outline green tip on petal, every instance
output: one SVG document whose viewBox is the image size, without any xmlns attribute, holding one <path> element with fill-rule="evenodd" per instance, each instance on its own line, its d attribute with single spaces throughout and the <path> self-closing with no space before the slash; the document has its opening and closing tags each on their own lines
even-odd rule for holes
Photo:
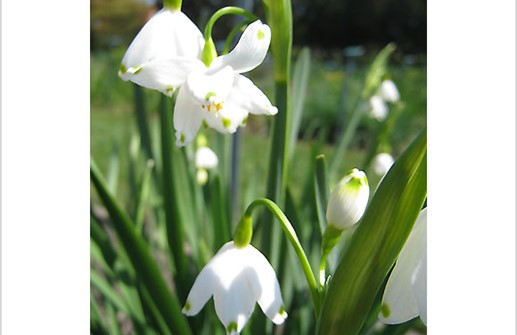
<svg viewBox="0 0 517 335">
<path fill-rule="evenodd" d="M 242 120 L 241 125 L 241 126 L 245 126 L 246 125 L 248 120 L 248 116 L 247 116 Z"/>
<path fill-rule="evenodd" d="M 183 308 L 184 311 L 188 312 L 191 308 L 190 302 L 187 300 L 184 307 Z"/>
<path fill-rule="evenodd" d="M 232 321 L 232 323 L 231 321 L 227 327 L 227 331 L 228 333 L 237 332 L 238 328 L 238 326 L 236 322 Z"/>
<path fill-rule="evenodd" d="M 225 128 L 229 128 L 231 125 L 231 120 L 228 118 L 222 118 L 223 125 Z"/>
<path fill-rule="evenodd" d="M 264 38 L 265 37 L 265 33 L 261 30 L 258 30 L 257 34 L 257 38 L 260 40 Z"/>
<path fill-rule="evenodd" d="M 279 315 L 284 316 L 287 314 L 286 311 L 285 307 L 283 304 L 280 308 L 279 312 L 278 313 Z"/>
<path fill-rule="evenodd" d="M 185 143 L 185 135 L 182 133 L 180 133 L 180 141 L 181 143 Z"/>
<path fill-rule="evenodd" d="M 126 66 L 122 63 L 120 66 L 119 70 L 121 74 L 125 74 L 127 71 L 127 70 Z"/>
<path fill-rule="evenodd" d="M 381 309 L 381 313 L 384 318 L 386 318 L 390 316 L 390 310 L 388 305 L 386 304 L 382 304 Z"/>
<path fill-rule="evenodd" d="M 206 129 L 210 128 L 209 127 L 209 126 L 205 119 L 203 119 L 202 122 L 203 127 Z"/>
</svg>

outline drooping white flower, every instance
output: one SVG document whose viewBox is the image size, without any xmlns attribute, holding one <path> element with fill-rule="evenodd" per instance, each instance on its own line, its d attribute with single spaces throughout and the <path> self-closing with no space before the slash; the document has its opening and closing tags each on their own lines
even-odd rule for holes
<svg viewBox="0 0 517 335">
<path fill-rule="evenodd" d="M 208 180 L 208 174 L 207 169 L 212 169 L 218 166 L 218 158 L 216 154 L 209 148 L 205 146 L 197 148 L 195 155 L 195 165 L 197 169 L 196 176 L 197 182 L 201 185 L 205 185 Z"/>
<path fill-rule="evenodd" d="M 251 315 L 257 302 L 267 317 L 277 324 L 282 324 L 288 315 L 284 308 L 278 281 L 274 270 L 265 257 L 259 251 L 249 244 L 241 248 L 236 246 L 232 240 L 224 245 L 206 266 L 202 270 L 196 279 L 183 309 L 183 313 L 190 317 L 197 314 L 213 295 L 217 315 L 225 327 L 227 334 L 239 334 Z"/>
<path fill-rule="evenodd" d="M 235 48 L 228 54 L 215 58 L 207 68 L 201 61 L 196 61 L 190 70 L 183 85 L 180 87 L 174 112 L 174 125 L 176 129 L 177 145 L 184 145 L 192 140 L 202 124 L 223 133 L 234 133 L 238 127 L 245 124 L 249 113 L 258 114 L 275 115 L 278 111 L 261 90 L 256 87 L 251 80 L 239 74 L 251 70 L 261 64 L 265 57 L 268 49 L 271 37 L 271 32 L 268 26 L 258 20 L 247 27 Z"/>
<path fill-rule="evenodd" d="M 380 95 L 385 101 L 390 102 L 392 103 L 397 102 L 400 100 L 400 95 L 398 90 L 396 86 L 393 81 L 389 80 L 384 80 L 381 84 L 379 90 Z"/>
<path fill-rule="evenodd" d="M 178 68 L 187 67 L 182 71 L 185 72 L 189 67 L 190 60 L 199 58 L 203 47 L 204 41 L 202 34 L 195 24 L 181 11 L 169 9 L 165 7 L 153 16 L 143 27 L 131 43 L 122 60 L 119 75 L 123 80 L 130 80 L 137 84 L 149 88 L 159 90 L 168 95 L 172 94 L 173 89 L 183 82 L 185 78 L 179 78 L 177 73 L 169 73 L 167 64 L 173 61 Z"/>
<path fill-rule="evenodd" d="M 195 155 L 195 164 L 196 168 L 211 169 L 217 167 L 218 163 L 218 158 L 214 151 L 209 148 L 205 146 L 197 149 Z"/>
<path fill-rule="evenodd" d="M 162 11 L 147 23 L 132 44 L 123 60 L 120 73 L 123 79 L 129 79 L 142 86 L 160 91 L 171 97 L 175 89 L 179 88 L 174 111 L 174 126 L 176 130 L 176 144 L 182 146 L 192 141 L 201 125 L 213 128 L 222 133 L 234 133 L 238 127 L 245 124 L 249 113 L 273 115 L 278 112 L 261 90 L 254 85 L 251 80 L 240 74 L 253 69 L 262 63 L 267 53 L 271 38 L 270 28 L 259 20 L 255 21 L 246 28 L 236 46 L 229 54 L 216 57 L 208 67 L 200 60 L 201 50 L 198 42 L 201 34 L 196 27 L 189 27 L 184 20 L 171 20 L 169 16 L 176 15 L 188 20 L 181 12 Z M 155 46 L 153 52 L 145 50 L 148 44 Z M 165 50 L 167 43 L 174 45 Z M 187 40 L 192 42 L 189 44 L 182 44 Z M 184 30 L 189 32 L 184 37 Z M 164 27 L 166 22 L 170 27 Z M 174 28 L 174 33 L 170 32 Z"/>
<path fill-rule="evenodd" d="M 326 215 L 327 221 L 329 225 L 342 230 L 357 223 L 364 213 L 369 197 L 369 187 L 365 172 L 353 168 L 347 175 L 343 177 L 339 183 L 334 189 L 330 196 L 327 208 Z"/>
<path fill-rule="evenodd" d="M 395 266 L 386 285 L 382 301 L 381 313 L 379 313 L 379 318 L 383 323 L 390 324 L 396 324 L 405 322 L 419 316 L 425 325 L 427 322 L 427 208 L 421 211 L 412 231 L 400 253 Z"/>
<path fill-rule="evenodd" d="M 372 163 L 373 169 L 376 174 L 380 176 L 384 176 L 388 171 L 391 167 L 393 165 L 394 161 L 393 157 L 390 154 L 386 153 L 378 153 L 374 158 Z"/>
<path fill-rule="evenodd" d="M 380 121 L 382 121 L 386 119 L 388 112 L 388 107 L 386 103 L 381 96 L 377 95 L 375 95 L 370 98 L 369 102 L 370 106 L 369 113 L 370 116 Z"/>
</svg>

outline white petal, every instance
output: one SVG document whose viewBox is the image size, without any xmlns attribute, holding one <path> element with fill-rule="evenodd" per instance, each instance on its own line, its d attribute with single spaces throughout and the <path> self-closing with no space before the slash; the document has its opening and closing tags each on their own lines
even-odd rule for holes
<svg viewBox="0 0 517 335">
<path fill-rule="evenodd" d="M 176 143 L 178 146 L 182 146 L 192 141 L 195 137 L 199 128 L 202 123 L 202 111 L 199 106 L 191 101 L 185 86 L 182 86 L 179 90 L 174 110 L 174 125 L 176 132 Z"/>
<path fill-rule="evenodd" d="M 231 283 L 227 283 L 226 289 L 220 289 L 214 292 L 214 301 L 216 313 L 226 329 L 228 334 L 236 332 L 239 334 L 253 312 L 257 299 L 253 292 L 252 285 L 249 279 L 253 278 L 254 272 L 252 268 L 248 265 L 241 264 L 238 274 Z M 227 264 L 227 266 L 235 266 L 235 264 Z"/>
<path fill-rule="evenodd" d="M 413 291 L 416 299 L 419 315 L 423 323 L 427 325 L 427 261 L 426 257 L 424 257 L 414 273 L 412 282 L 413 286 Z"/>
<path fill-rule="evenodd" d="M 209 126 L 213 128 L 222 133 L 235 133 L 239 126 L 241 126 L 245 124 L 248 114 L 248 112 L 240 107 L 234 104 L 229 100 L 223 104 L 221 109 L 215 112 L 205 112 L 204 117 Z"/>
<path fill-rule="evenodd" d="M 260 89 L 255 86 L 251 80 L 241 75 L 235 75 L 233 84 L 233 88 L 229 98 L 230 99 L 248 112 L 254 114 L 259 114 L 274 115 L 278 113 L 278 108 L 274 107 L 264 93 Z"/>
<path fill-rule="evenodd" d="M 197 168 L 201 168 L 210 169 L 217 167 L 218 163 L 218 158 L 217 156 L 210 148 L 206 147 L 201 147 L 196 151 L 195 158 L 195 164 Z"/>
<path fill-rule="evenodd" d="M 174 11 L 167 9 L 162 9 L 147 22 L 140 31 L 130 45 L 121 63 L 126 69 L 135 68 L 151 61 L 176 57 L 199 58 L 203 45 L 204 41 L 201 33 L 194 23 L 181 11 Z"/>
<path fill-rule="evenodd" d="M 225 67 L 217 71 L 192 71 L 189 75 L 186 82 L 188 91 L 192 99 L 198 103 L 200 107 L 204 106 L 210 112 L 214 110 L 218 104 L 224 103 L 232 88 L 234 77 L 232 67 Z"/>
<path fill-rule="evenodd" d="M 287 317 L 287 313 L 285 312 L 279 284 L 274 270 L 263 254 L 252 246 L 249 245 L 246 247 L 249 254 L 249 263 L 252 264 L 257 276 L 259 286 L 254 288 L 257 292 L 258 302 L 265 315 L 276 324 L 282 324 Z"/>
<path fill-rule="evenodd" d="M 138 66 L 135 68 L 129 68 L 125 73 L 118 73 L 123 80 L 130 80 L 135 83 L 144 87 L 158 90 L 171 97 L 174 89 L 178 87 L 185 82 L 189 73 L 194 70 L 204 66 L 201 61 L 192 58 L 176 57 L 177 58 L 164 59 L 151 61 Z"/>
<path fill-rule="evenodd" d="M 248 26 L 242 35 L 239 41 L 233 50 L 229 54 L 218 57 L 214 59 L 210 66 L 212 68 L 218 68 L 227 65 L 231 66 L 236 72 L 241 73 L 250 71 L 262 63 L 267 53 L 271 38 L 271 31 L 268 25 L 263 24 L 259 19 Z"/>
<path fill-rule="evenodd" d="M 216 288 L 215 286 L 214 275 L 212 268 L 209 262 L 202 270 L 196 279 L 190 291 L 186 301 L 185 306 L 182 311 L 185 315 L 192 316 L 198 314 L 199 312 L 206 303 L 213 293 Z"/>
<path fill-rule="evenodd" d="M 390 80 L 387 80 L 383 81 L 380 87 L 379 92 L 382 98 L 387 101 L 390 102 L 395 102 L 399 101 L 400 97 L 399 91 L 398 90 L 395 84 Z"/>
<path fill-rule="evenodd" d="M 384 120 L 387 116 L 388 112 L 388 108 L 386 104 L 383 99 L 379 96 L 375 95 L 370 98 L 370 116 L 380 121 Z"/>
<path fill-rule="evenodd" d="M 384 313 L 382 312 L 378 315 L 381 321 L 388 324 L 396 324 L 405 322 L 419 315 L 419 305 L 414 294 L 413 285 L 415 271 L 419 265 L 426 253 L 426 215 L 427 211 L 424 209 L 415 223 L 413 230 L 401 251 L 396 264 L 387 283 L 382 301 Z"/>
</svg>

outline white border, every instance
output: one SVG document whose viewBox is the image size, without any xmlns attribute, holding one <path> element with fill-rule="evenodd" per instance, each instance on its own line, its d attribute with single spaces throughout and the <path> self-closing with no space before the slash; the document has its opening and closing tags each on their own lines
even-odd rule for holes
<svg viewBox="0 0 517 335">
<path fill-rule="evenodd" d="M 429 160 L 428 196 L 429 213 L 428 288 L 428 334 L 515 334 L 515 97 L 515 1 L 428 1 L 428 98 Z"/>
<path fill-rule="evenodd" d="M 2 1 L 2 243 L 2 334 L 89 334 L 89 91 L 89 1 L 21 1 Z"/>
</svg>

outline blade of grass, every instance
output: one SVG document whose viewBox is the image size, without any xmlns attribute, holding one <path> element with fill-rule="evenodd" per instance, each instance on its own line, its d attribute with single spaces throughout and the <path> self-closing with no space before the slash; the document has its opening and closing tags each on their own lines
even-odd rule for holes
<svg viewBox="0 0 517 335">
<path fill-rule="evenodd" d="M 135 226 L 128 216 L 119 206 L 111 194 L 107 189 L 105 182 L 102 178 L 92 158 L 91 160 L 90 171 L 90 177 L 99 196 L 103 202 L 113 222 L 114 227 L 120 240 L 123 245 L 136 272 L 142 280 L 166 321 L 172 333 L 183 334 L 187 335 L 191 333 L 190 329 L 186 320 L 181 312 L 181 308 L 177 300 L 170 292 L 166 284 L 158 266 L 152 257 L 149 249 L 145 242 L 135 230 Z"/>
</svg>

